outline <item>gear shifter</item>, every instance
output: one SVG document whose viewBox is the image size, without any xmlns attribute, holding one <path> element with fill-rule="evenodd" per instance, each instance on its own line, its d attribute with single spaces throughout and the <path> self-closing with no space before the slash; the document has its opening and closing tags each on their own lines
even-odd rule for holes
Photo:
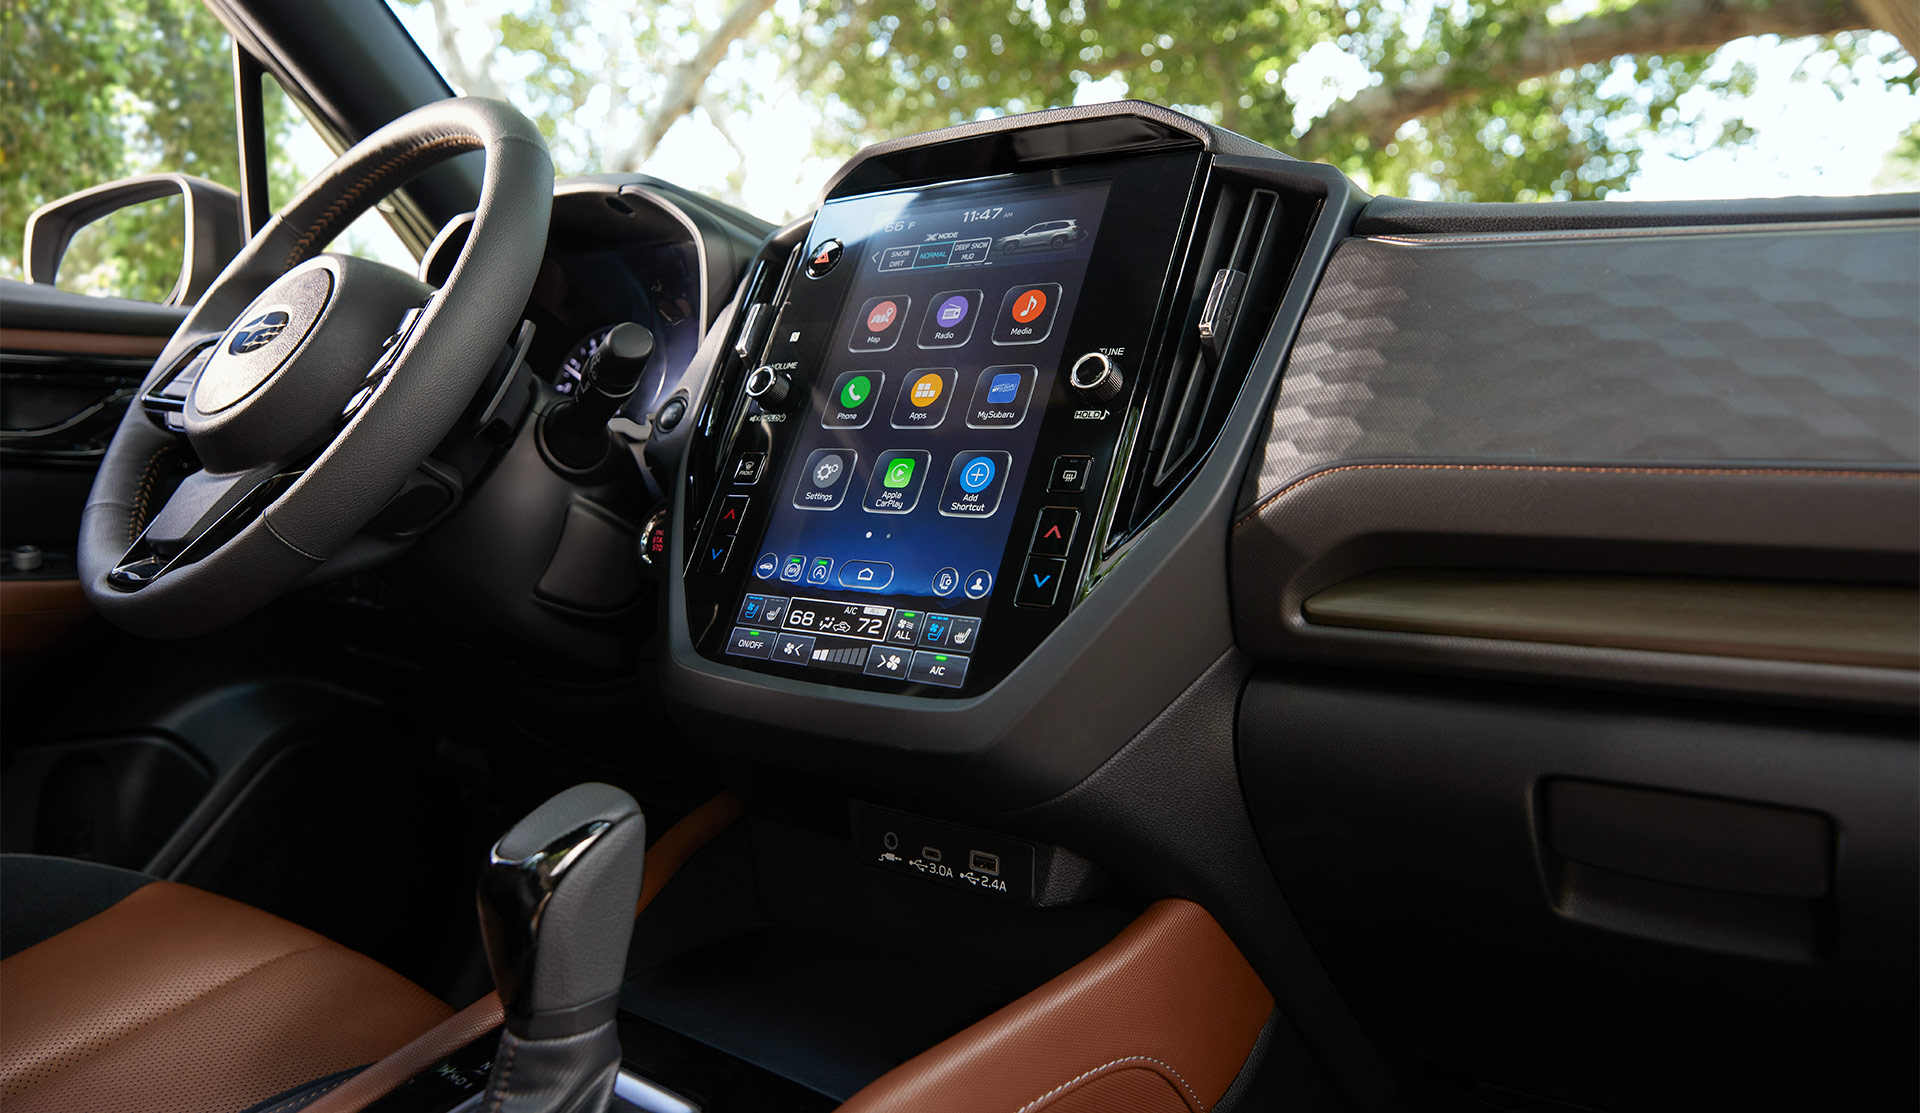
<svg viewBox="0 0 1920 1113">
<path fill-rule="evenodd" d="M 606 1108 L 619 1066 L 620 1050 L 613 1023 L 644 866 L 644 817 L 630 795 L 609 785 L 589 783 L 561 792 L 523 819 L 495 844 L 479 888 L 479 909 L 485 950 L 507 1018 L 482 1108 L 520 1113 L 588 1113 Z"/>
</svg>

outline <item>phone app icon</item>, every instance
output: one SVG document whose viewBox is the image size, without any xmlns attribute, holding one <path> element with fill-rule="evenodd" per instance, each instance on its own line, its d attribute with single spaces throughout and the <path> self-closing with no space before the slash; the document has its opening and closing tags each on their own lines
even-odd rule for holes
<svg viewBox="0 0 1920 1113">
<path fill-rule="evenodd" d="M 891 350 L 898 342 L 902 329 L 901 324 L 911 308 L 912 299 L 905 295 L 884 295 L 868 299 L 854 317 L 848 344 L 849 350 L 856 352 L 875 352 Z"/>
<path fill-rule="evenodd" d="M 931 459 L 930 453 L 923 450 L 900 449 L 881 452 L 876 459 L 863 504 L 867 512 L 881 514 L 903 514 L 911 512 L 917 505 Z"/>
<path fill-rule="evenodd" d="M 860 374 L 855 374 L 844 382 L 840 389 L 839 396 L 841 405 L 847 409 L 854 409 L 859 407 L 871 396 L 873 385 L 871 377 Z"/>
<path fill-rule="evenodd" d="M 919 368 L 905 373 L 891 418 L 892 427 L 899 429 L 931 429 L 941 424 L 951 403 L 957 372 L 952 368 Z"/>
<path fill-rule="evenodd" d="M 938 507 L 940 513 L 947 517 L 976 518 L 991 516 L 997 510 L 1008 483 L 1012 462 L 1011 454 L 1004 451 L 968 451 L 957 454 L 952 461 Z"/>
<path fill-rule="evenodd" d="M 857 462 L 857 453 L 851 449 L 826 448 L 816 450 L 809 455 L 798 477 L 791 504 L 798 509 L 826 511 L 838 508 L 843 501 Z M 798 573 L 788 578 L 798 580 Z"/>
<path fill-rule="evenodd" d="M 961 347 L 970 340 L 979 315 L 978 310 L 983 298 L 982 291 L 975 289 L 944 291 L 933 295 L 917 342 L 920 348 L 931 349 Z"/>
<path fill-rule="evenodd" d="M 993 338 L 994 343 L 1000 345 L 1020 345 L 1041 343 L 1050 334 L 1059 305 L 1062 287 L 1057 283 L 1034 283 L 1012 287 L 1004 295 Z"/>
<path fill-rule="evenodd" d="M 980 429 L 1007 429 L 1020 425 L 1026 414 L 1037 377 L 1037 369 L 1032 365 L 1002 365 L 984 368 L 977 381 L 965 419 L 969 427 Z"/>
<path fill-rule="evenodd" d="M 875 406 L 875 401 L 885 382 L 885 374 L 878 371 L 849 371 L 841 374 L 834 380 L 821 420 L 822 428 L 863 428 L 870 422 Z"/>
</svg>

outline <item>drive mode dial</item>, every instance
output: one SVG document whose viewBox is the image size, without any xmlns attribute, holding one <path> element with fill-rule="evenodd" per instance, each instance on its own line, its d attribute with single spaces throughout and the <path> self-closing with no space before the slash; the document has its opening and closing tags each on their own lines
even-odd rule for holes
<svg viewBox="0 0 1920 1113">
<path fill-rule="evenodd" d="M 1116 363 L 1104 353 L 1096 351 L 1087 353 L 1079 358 L 1072 367 L 1069 378 L 1070 384 L 1092 402 L 1103 403 L 1117 396 L 1123 387 L 1123 377 Z"/>
</svg>

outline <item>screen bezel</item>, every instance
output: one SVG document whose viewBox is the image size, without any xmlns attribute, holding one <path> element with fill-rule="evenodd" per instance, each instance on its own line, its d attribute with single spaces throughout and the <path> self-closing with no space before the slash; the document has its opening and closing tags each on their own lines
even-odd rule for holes
<svg viewBox="0 0 1920 1113">
<path fill-rule="evenodd" d="M 829 204 L 868 203 L 905 192 L 936 196 L 941 205 L 1007 190 L 1108 183 L 1106 206 L 1067 334 L 1064 359 L 1097 348 L 1125 350 L 1135 372 L 1122 396 L 1105 403 L 1113 417 L 1096 423 L 1073 418 L 1087 403 L 1068 388 L 1063 366 L 1044 400 L 1035 399 L 1040 424 L 1024 488 L 1006 493 L 1015 515 L 986 608 L 956 608 L 982 617 L 979 647 L 971 658 L 965 685 L 957 689 L 857 674 L 808 669 L 724 653 L 740 601 L 748 593 L 793 596 L 811 593 L 806 585 L 753 579 L 750 570 L 771 517 L 751 512 L 722 575 L 701 575 L 690 564 L 685 582 L 690 630 L 698 652 L 710 661 L 748 671 L 852 689 L 950 699 L 978 695 L 1006 677 L 1078 602 L 1095 522 L 1104 516 L 1108 484 L 1131 417 L 1138 414 L 1134 394 L 1147 374 L 1187 239 L 1204 161 L 1199 151 L 1107 160 L 836 199 Z M 1043 475 L 1054 456 L 1092 454 L 1097 461 L 1082 504 L 1082 525 L 1066 560 L 1070 576 L 1053 608 L 1015 607 L 1012 588 L 1026 557 L 1024 530 L 1048 502 Z M 793 259 L 767 347 L 754 360 L 773 359 L 777 339 L 798 332 L 811 340 L 786 354 L 796 366 L 795 392 L 810 397 L 845 320 L 856 267 L 840 267 L 820 281 L 798 276 L 797 268 L 831 233 L 818 221 Z M 730 401 L 730 434 L 719 458 L 724 469 L 743 451 L 766 452 L 765 477 L 784 476 L 797 439 L 778 424 L 748 420 L 750 407 L 738 399 Z M 723 479 L 711 493 L 713 506 L 732 489 Z M 838 233 L 851 257 L 863 246 L 849 240 L 843 227 Z M 755 497 L 772 499 L 774 478 L 767 478 Z"/>
</svg>

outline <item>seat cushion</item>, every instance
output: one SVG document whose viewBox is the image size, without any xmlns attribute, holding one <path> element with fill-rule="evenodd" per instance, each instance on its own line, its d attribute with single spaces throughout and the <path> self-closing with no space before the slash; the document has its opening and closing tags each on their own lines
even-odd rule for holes
<svg viewBox="0 0 1920 1113">
<path fill-rule="evenodd" d="M 166 881 L 102 880 L 83 862 L 48 867 L 44 858 L 29 866 L 38 887 L 68 878 L 70 890 L 92 894 L 89 901 L 42 899 L 40 912 L 53 918 L 36 925 L 37 916 L 6 914 L 7 933 L 26 938 L 105 900 L 100 910 L 0 959 L 0 1107 L 11 1113 L 119 1108 L 188 1113 L 233 1113 L 319 1078 L 376 1061 L 451 1014 L 442 1002 L 380 964 L 277 917 L 215 895 Z M 22 863 L 0 858 L 0 876 L 13 873 Z M 0 883 L 0 892 L 9 895 L 21 886 Z"/>
</svg>

